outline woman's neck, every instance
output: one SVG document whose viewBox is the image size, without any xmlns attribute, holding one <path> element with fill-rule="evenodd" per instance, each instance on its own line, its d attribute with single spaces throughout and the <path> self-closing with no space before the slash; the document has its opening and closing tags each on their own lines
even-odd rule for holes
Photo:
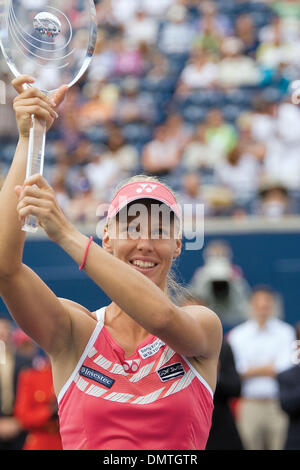
<svg viewBox="0 0 300 470">
<path fill-rule="evenodd" d="M 136 342 L 137 344 L 143 341 L 149 334 L 144 328 L 133 319 L 116 304 L 113 301 L 106 309 L 105 322 L 105 326 L 109 328 L 117 334 L 122 332 L 122 336 L 127 337 L 130 342 Z"/>
</svg>

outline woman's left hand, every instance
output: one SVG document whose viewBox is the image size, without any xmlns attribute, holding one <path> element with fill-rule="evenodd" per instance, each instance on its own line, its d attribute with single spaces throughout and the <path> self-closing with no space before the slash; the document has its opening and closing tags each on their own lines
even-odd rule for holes
<svg viewBox="0 0 300 470">
<path fill-rule="evenodd" d="M 68 220 L 59 206 L 53 189 L 41 175 L 37 174 L 26 180 L 23 187 L 19 186 L 15 188 L 16 195 L 18 196 L 19 200 L 17 207 L 17 211 L 21 222 L 24 223 L 26 218 L 31 215 L 35 216 L 40 227 L 43 228 L 51 240 L 58 243 L 67 229 L 72 225 Z"/>
</svg>

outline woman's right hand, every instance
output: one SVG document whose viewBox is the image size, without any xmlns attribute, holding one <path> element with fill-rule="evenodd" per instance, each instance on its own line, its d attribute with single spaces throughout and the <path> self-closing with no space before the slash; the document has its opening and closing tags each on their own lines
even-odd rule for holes
<svg viewBox="0 0 300 470">
<path fill-rule="evenodd" d="M 46 121 L 47 131 L 50 129 L 58 115 L 55 110 L 64 99 L 69 86 L 65 85 L 59 88 L 56 93 L 48 97 L 38 89 L 32 86 L 24 89 L 24 85 L 27 84 L 32 85 L 35 80 L 31 77 L 27 75 L 22 75 L 13 80 L 12 84 L 19 94 L 14 100 L 13 106 L 15 113 L 20 137 L 28 137 L 32 123 L 31 116 L 34 115 L 38 118 Z"/>
</svg>

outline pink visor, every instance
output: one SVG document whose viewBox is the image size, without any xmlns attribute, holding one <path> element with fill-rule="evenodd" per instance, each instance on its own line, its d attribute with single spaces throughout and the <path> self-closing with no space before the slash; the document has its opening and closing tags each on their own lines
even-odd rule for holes
<svg viewBox="0 0 300 470">
<path fill-rule="evenodd" d="M 165 204 L 170 207 L 181 221 L 181 212 L 174 196 L 170 190 L 167 187 L 160 183 L 150 181 L 138 181 L 127 184 L 118 191 L 111 203 L 108 211 L 107 220 L 111 219 L 119 213 L 121 209 L 122 209 L 130 203 L 140 199 L 153 199 Z"/>
</svg>

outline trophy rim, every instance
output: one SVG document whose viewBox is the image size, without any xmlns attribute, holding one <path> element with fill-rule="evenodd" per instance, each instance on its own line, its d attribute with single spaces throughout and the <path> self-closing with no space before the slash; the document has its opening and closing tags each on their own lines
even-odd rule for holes
<svg viewBox="0 0 300 470">
<path fill-rule="evenodd" d="M 86 0 L 89 4 L 89 14 L 90 18 L 89 39 L 87 47 L 87 53 L 84 61 L 81 67 L 69 83 L 61 83 L 61 86 L 66 85 L 70 88 L 83 76 L 90 64 L 94 53 L 98 34 L 98 28 L 96 14 L 96 9 L 94 0 Z M 13 0 L 0 0 L 0 48 L 3 54 L 5 60 L 10 70 L 15 78 L 22 76 L 25 73 L 20 72 L 11 60 L 8 55 L 2 38 L 3 32 L 8 29 L 8 13 L 9 7 Z M 58 87 L 48 90 L 41 88 L 39 89 L 46 94 L 53 94 L 60 88 Z M 27 85 L 31 87 L 36 85 Z"/>
</svg>

